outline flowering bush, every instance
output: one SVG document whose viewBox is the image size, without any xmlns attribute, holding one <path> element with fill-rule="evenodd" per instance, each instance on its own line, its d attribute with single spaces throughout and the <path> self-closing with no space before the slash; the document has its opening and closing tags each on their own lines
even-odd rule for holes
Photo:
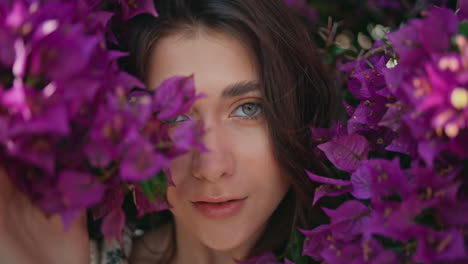
<svg viewBox="0 0 468 264">
<path fill-rule="evenodd" d="M 330 219 L 329 223 L 310 230 L 299 230 L 306 236 L 302 254 L 324 263 L 467 263 L 466 233 L 468 201 L 464 189 L 467 183 L 468 135 L 467 125 L 468 97 L 467 79 L 468 65 L 466 1 L 461 1 L 459 13 L 447 8 L 432 7 L 420 19 L 413 19 L 403 26 L 375 43 L 366 54 L 339 67 L 347 76 L 347 88 L 352 95 L 354 106 L 344 102 L 349 119 L 345 124 L 338 123 L 330 130 L 312 128 L 311 132 L 320 149 L 343 177 L 337 178 L 324 177 L 308 172 L 311 180 L 323 184 L 316 189 L 314 204 L 325 196 L 346 196 L 346 201 L 336 208 L 330 209 L 322 207 Z"/>
<path fill-rule="evenodd" d="M 108 238 L 119 238 L 125 221 L 122 205 L 125 193 L 132 192 L 134 203 L 140 216 L 148 212 L 166 209 L 165 190 L 171 179 L 163 171 L 171 159 L 183 154 L 193 147 L 204 148 L 196 139 L 200 132 L 195 123 L 187 122 L 175 131 L 171 141 L 167 132 L 167 127 L 162 121 L 172 119 L 189 109 L 196 98 L 193 77 L 173 77 L 163 82 L 154 95 L 143 89 L 144 85 L 136 78 L 119 69 L 117 59 L 127 54 L 106 48 L 106 41 L 116 41 L 108 31 L 108 21 L 113 17 L 124 20 L 145 12 L 157 15 L 152 1 L 113 1 L 85 0 L 74 1 L 58 0 L 37 0 L 0 1 L 0 158 L 12 181 L 48 214 L 60 214 L 67 227 L 83 209 L 92 208 L 95 219 L 103 218 L 101 231 Z"/>
</svg>

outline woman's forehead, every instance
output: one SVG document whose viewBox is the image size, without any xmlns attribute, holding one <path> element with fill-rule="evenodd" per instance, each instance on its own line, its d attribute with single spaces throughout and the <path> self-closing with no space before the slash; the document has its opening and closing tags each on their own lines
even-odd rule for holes
<svg viewBox="0 0 468 264">
<path fill-rule="evenodd" d="M 236 38 L 226 33 L 211 31 L 200 31 L 199 33 L 187 35 L 182 33 L 170 35 L 159 40 L 154 47 L 150 57 L 147 80 L 150 89 L 154 89 L 165 79 L 175 75 L 189 75 L 194 74 L 195 84 L 199 92 L 221 96 L 226 87 L 231 87 L 241 83 L 248 83 L 253 84 L 258 83 L 258 74 L 255 57 L 252 51 L 245 45 Z"/>
</svg>

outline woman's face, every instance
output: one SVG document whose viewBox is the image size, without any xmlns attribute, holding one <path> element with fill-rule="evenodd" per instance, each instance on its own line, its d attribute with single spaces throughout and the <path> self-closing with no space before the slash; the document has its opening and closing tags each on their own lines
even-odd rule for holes
<svg viewBox="0 0 468 264">
<path fill-rule="evenodd" d="M 290 185 L 274 158 L 266 121 L 262 109 L 262 97 L 258 86 L 259 76 L 254 55 L 252 51 L 235 38 L 225 33 L 200 30 L 192 34 L 174 34 L 159 40 L 152 53 L 150 60 L 148 82 L 149 87 L 157 87 L 164 79 L 176 75 L 193 75 L 197 92 L 208 95 L 197 101 L 189 113 L 176 119 L 172 125 L 176 127 L 188 119 L 200 120 L 204 125 L 205 134 L 201 140 L 210 151 L 201 153 L 194 151 L 173 161 L 170 168 L 176 187 L 169 187 L 168 192 L 168 199 L 171 205 L 178 233 L 184 232 L 204 245 L 215 250 L 234 250 L 248 244 L 252 245 L 263 231 L 267 221 L 285 195 Z"/>
</svg>

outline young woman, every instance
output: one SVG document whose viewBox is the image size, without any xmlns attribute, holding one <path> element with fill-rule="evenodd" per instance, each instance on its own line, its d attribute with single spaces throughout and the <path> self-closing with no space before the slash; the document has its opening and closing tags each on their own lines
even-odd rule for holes
<svg viewBox="0 0 468 264">
<path fill-rule="evenodd" d="M 295 227 L 310 228 L 319 217 L 311 208 L 314 185 L 305 174 L 306 169 L 319 173 L 322 168 L 313 155 L 308 126 L 327 126 L 331 119 L 335 96 L 328 82 L 316 48 L 312 44 L 306 28 L 281 0 L 157 0 L 158 18 L 142 15 L 131 20 L 124 33 L 131 54 L 124 63 L 129 71 L 143 79 L 151 90 L 155 88 L 165 79 L 175 75 L 193 75 L 197 90 L 207 96 L 197 101 L 187 114 L 170 121 L 170 126 L 176 127 L 188 119 L 200 120 L 204 125 L 205 133 L 202 139 L 209 152 L 193 152 L 174 161 L 170 168 L 176 187 L 168 188 L 167 197 L 172 207 L 170 211 L 159 215 L 159 221 L 154 223 L 154 229 L 135 242 L 127 259 L 132 263 L 233 263 L 269 251 L 279 254 L 283 251 Z M 0 263 L 89 263 L 89 242 L 84 221 L 77 222 L 68 233 L 63 233 L 59 220 L 43 217 L 31 203 L 15 190 L 3 173 L 0 180 Z"/>
</svg>

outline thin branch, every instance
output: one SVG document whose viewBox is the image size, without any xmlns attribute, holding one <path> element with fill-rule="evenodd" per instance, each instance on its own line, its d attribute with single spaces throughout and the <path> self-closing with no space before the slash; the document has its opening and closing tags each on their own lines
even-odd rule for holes
<svg viewBox="0 0 468 264">
<path fill-rule="evenodd" d="M 360 54 L 358 57 L 358 60 L 365 58 L 366 59 L 371 57 L 380 53 L 386 53 L 387 51 L 391 46 L 388 44 L 386 44 L 378 48 L 371 50 L 364 54 Z"/>
</svg>

